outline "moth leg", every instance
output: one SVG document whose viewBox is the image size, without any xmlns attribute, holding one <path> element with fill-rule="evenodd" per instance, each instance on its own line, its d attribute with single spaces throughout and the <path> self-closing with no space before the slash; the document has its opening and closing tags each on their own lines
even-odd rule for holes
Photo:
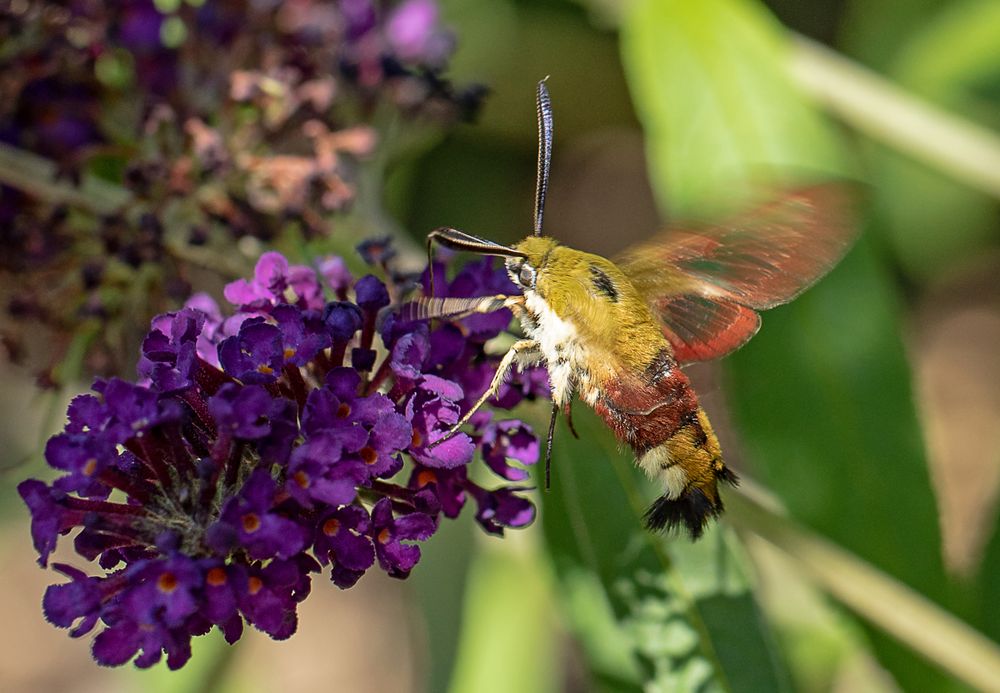
<svg viewBox="0 0 1000 693">
<path fill-rule="evenodd" d="M 496 395 L 508 372 L 518 358 L 524 358 L 532 356 L 532 352 L 538 352 L 538 342 L 528 339 L 522 339 L 514 343 L 503 357 L 493 378 L 490 385 L 483 394 L 455 425 L 451 427 L 443 437 L 427 446 L 429 450 L 454 436 L 465 423 L 492 397 Z"/>
<path fill-rule="evenodd" d="M 580 437 L 575 428 L 573 423 L 571 410 L 572 400 L 568 398 L 563 408 L 564 414 L 570 431 L 574 438 L 579 439 Z"/>
<path fill-rule="evenodd" d="M 551 460 L 555 427 L 559 409 L 559 404 L 553 402 L 547 436 L 545 462 L 544 472 L 545 482 L 544 488 L 547 492 L 550 487 L 550 480 Z"/>
</svg>

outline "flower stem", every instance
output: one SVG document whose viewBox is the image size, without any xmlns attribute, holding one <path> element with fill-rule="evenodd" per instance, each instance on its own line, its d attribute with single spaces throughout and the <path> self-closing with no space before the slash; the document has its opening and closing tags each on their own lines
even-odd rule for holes
<svg viewBox="0 0 1000 693">
<path fill-rule="evenodd" d="M 872 71 L 807 38 L 799 36 L 793 41 L 790 68 L 796 83 L 819 103 L 860 132 L 992 196 L 1000 198 L 1000 136 L 988 129 L 939 108 L 911 94 Z"/>
<path fill-rule="evenodd" d="M 98 214 L 111 214 L 120 210 L 132 200 L 130 191 L 88 174 L 83 175 L 81 184 L 77 186 L 71 182 L 59 179 L 56 165 L 47 159 L 0 142 L 0 183 L 16 188 L 28 194 L 55 204 L 66 204 L 91 211 Z"/>
</svg>

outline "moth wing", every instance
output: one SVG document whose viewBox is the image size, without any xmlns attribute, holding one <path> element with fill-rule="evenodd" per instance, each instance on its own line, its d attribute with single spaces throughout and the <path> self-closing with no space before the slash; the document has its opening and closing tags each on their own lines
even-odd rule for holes
<svg viewBox="0 0 1000 693">
<path fill-rule="evenodd" d="M 856 226 L 850 213 L 855 195 L 851 185 L 827 183 L 795 189 L 720 224 L 683 229 L 669 229 L 627 250 L 615 261 L 657 315 L 679 361 L 698 361 L 722 357 L 746 343 L 758 330 L 761 318 L 755 312 L 788 302 L 817 281 L 842 257 L 854 239 Z"/>
</svg>

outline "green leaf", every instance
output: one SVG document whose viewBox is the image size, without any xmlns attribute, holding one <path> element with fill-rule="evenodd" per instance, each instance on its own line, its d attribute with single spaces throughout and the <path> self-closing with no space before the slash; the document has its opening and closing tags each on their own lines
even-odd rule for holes
<svg viewBox="0 0 1000 693">
<path fill-rule="evenodd" d="M 894 292 L 868 243 L 862 242 L 828 278 L 789 305 L 767 313 L 759 336 L 729 360 L 732 400 L 744 439 L 747 459 L 755 475 L 782 498 L 792 515 L 936 601 L 947 603 L 947 585 L 942 565 L 936 503 L 932 492 L 920 430 L 913 404 L 909 369 L 899 335 L 901 327 Z M 873 635 L 881 659 L 907 690 L 941 678 L 935 672 L 883 635 Z"/>
<path fill-rule="evenodd" d="M 479 530 L 472 527 L 471 517 L 461 516 L 454 522 L 443 522 L 435 535 L 421 545 L 421 563 L 408 580 L 408 586 L 412 591 L 419 609 L 426 636 L 427 660 L 423 663 L 424 683 L 428 691 L 442 691 L 446 689 L 456 664 L 458 644 L 462 635 L 463 604 L 456 596 L 466 590 L 471 562 L 478 559 L 472 532 Z"/>
<path fill-rule="evenodd" d="M 560 661 L 548 580 L 529 534 L 525 536 L 509 536 L 503 543 L 492 538 L 486 539 L 473 560 L 465 592 L 463 621 L 455 668 L 449 688 L 453 692 L 502 693 L 513 691 L 528 693 L 553 693 L 559 689 Z M 429 685 L 428 690 L 443 690 Z"/>
<path fill-rule="evenodd" d="M 653 185 L 663 207 L 682 216 L 694 211 L 704 214 L 706 206 L 735 200 L 751 185 L 805 171 L 842 170 L 839 154 L 821 119 L 792 86 L 785 62 L 787 48 L 774 20 L 758 4 L 733 0 L 665 1 L 638 0 L 624 18 L 621 35 L 623 56 L 631 92 L 645 132 Z"/>
<path fill-rule="evenodd" d="M 884 214 L 888 236 L 903 265 L 916 276 L 931 277 L 948 274 L 955 264 L 975 258 L 993 245 L 997 207 L 995 200 L 972 188 L 949 179 L 946 173 L 916 163 L 902 154 L 878 151 L 871 161 L 880 184 L 875 191 L 879 208 Z M 968 0 L 945 7 L 910 35 L 893 64 L 892 73 L 901 85 L 953 113 L 976 119 L 984 126 L 1000 127 L 1000 5 L 992 0 Z M 964 153 L 966 160 L 984 159 L 984 147 Z M 932 141 L 942 137 L 928 130 L 923 137 Z"/>
<path fill-rule="evenodd" d="M 910 388 L 910 374 L 899 337 L 900 323 L 892 288 L 870 248 L 863 243 L 832 276 L 789 306 L 767 314 L 761 334 L 730 361 L 734 402 L 752 468 L 778 493 L 794 515 L 937 601 L 945 601 L 947 586 L 941 563 L 936 510 Z M 639 2 L 623 26 L 623 48 L 633 92 L 647 134 L 654 186 L 662 204 L 703 211 L 710 201 L 732 193 L 731 181 L 744 182 L 762 164 L 793 168 L 824 168 L 836 164 L 829 136 L 810 107 L 788 83 L 784 51 L 775 25 L 757 4 L 732 0 L 700 2 Z M 873 638 L 880 659 L 907 689 L 941 682 L 940 674 L 889 638 L 875 631 Z"/>
<path fill-rule="evenodd" d="M 725 530 L 714 528 L 696 545 L 680 537 L 663 539 L 642 530 L 640 517 L 652 488 L 634 469 L 632 454 L 622 452 L 596 414 L 581 407 L 575 413 L 576 425 L 584 437 L 577 441 L 561 425 L 555 446 L 553 486 L 543 497 L 543 525 L 570 623 L 586 653 L 594 680 L 601 690 L 620 691 L 656 690 L 780 691 L 787 688 L 787 678 L 751 592 L 744 559 Z"/>
<path fill-rule="evenodd" d="M 978 690 L 992 690 L 1000 679 L 1000 647 L 965 623 L 919 594 L 834 544 L 798 526 L 793 521 L 755 501 L 747 493 L 731 496 L 730 510 L 742 528 L 749 529 L 783 551 L 819 584 L 851 609 Z M 930 679 L 916 686 L 921 690 L 935 689 Z"/>
</svg>

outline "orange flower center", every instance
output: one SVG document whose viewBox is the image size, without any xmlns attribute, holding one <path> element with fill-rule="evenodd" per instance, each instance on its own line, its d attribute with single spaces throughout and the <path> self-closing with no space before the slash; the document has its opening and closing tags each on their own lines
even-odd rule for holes
<svg viewBox="0 0 1000 693">
<path fill-rule="evenodd" d="M 227 576 L 225 570 L 220 567 L 216 567 L 209 570 L 206 576 L 206 582 L 209 586 L 218 587 L 225 585 L 227 581 Z"/>
<path fill-rule="evenodd" d="M 373 465 L 378 459 L 378 452 L 369 446 L 365 446 L 367 447 L 362 448 L 359 454 L 364 462 L 369 465 Z"/>
<path fill-rule="evenodd" d="M 380 543 L 384 545 L 390 540 L 390 533 L 388 528 L 383 528 L 379 533 L 377 538 Z"/>
<path fill-rule="evenodd" d="M 294 473 L 293 478 L 297 485 L 301 488 L 305 489 L 310 486 L 311 480 L 308 474 L 301 470 Z"/>
<path fill-rule="evenodd" d="M 244 530 L 248 533 L 255 533 L 260 527 L 261 523 L 259 517 L 254 513 L 248 513 L 242 517 L 242 525 Z"/>
<path fill-rule="evenodd" d="M 349 404 L 345 403 L 341 403 L 338 407 L 336 414 L 339 418 L 347 418 L 350 414 L 352 410 Z"/>
<path fill-rule="evenodd" d="M 84 475 L 89 477 L 93 475 L 97 468 L 97 462 L 96 458 L 89 458 L 85 463 L 82 470 Z"/>
<path fill-rule="evenodd" d="M 248 591 L 251 596 L 255 596 L 263 587 L 263 581 L 259 577 L 255 576 L 251 576 L 248 580 Z"/>
<path fill-rule="evenodd" d="M 415 448 L 422 446 L 423 442 L 423 438 L 419 431 L 414 428 L 411 439 L 411 446 Z"/>
<path fill-rule="evenodd" d="M 434 471 L 428 470 L 423 470 L 418 474 L 417 481 L 418 488 L 426 485 L 439 482 Z"/>
<path fill-rule="evenodd" d="M 325 535 L 332 537 L 337 535 L 340 529 L 341 522 L 335 518 L 330 518 L 323 524 L 323 531 Z"/>
<path fill-rule="evenodd" d="M 159 577 L 157 581 L 157 586 L 160 591 L 165 594 L 168 594 L 172 592 L 176 589 L 178 582 L 176 576 L 170 572 L 164 572 Z"/>
</svg>

